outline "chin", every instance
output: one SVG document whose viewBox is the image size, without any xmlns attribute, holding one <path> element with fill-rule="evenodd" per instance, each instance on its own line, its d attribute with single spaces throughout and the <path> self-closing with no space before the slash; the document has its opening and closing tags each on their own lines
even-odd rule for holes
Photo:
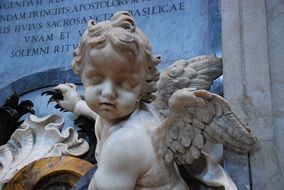
<svg viewBox="0 0 284 190">
<path fill-rule="evenodd" d="M 112 113 L 108 111 L 99 111 L 101 112 L 97 114 L 99 115 L 103 118 L 109 121 L 114 122 L 118 122 L 122 120 L 128 116 L 130 115 L 128 114 L 122 114 L 124 115 Z"/>
<path fill-rule="evenodd" d="M 103 118 L 110 121 L 118 120 L 120 118 L 117 114 L 113 113 L 112 113 L 109 111 L 100 111 L 98 114 Z"/>
</svg>

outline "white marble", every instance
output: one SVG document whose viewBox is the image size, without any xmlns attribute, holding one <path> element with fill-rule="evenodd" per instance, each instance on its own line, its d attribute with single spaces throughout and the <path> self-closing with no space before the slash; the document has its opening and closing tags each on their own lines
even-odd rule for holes
<svg viewBox="0 0 284 190">
<path fill-rule="evenodd" d="M 58 104 L 67 111 L 71 112 L 78 116 L 82 115 L 90 117 L 94 119 L 96 119 L 96 113 L 91 110 L 87 105 L 85 101 L 83 100 L 82 99 L 80 95 L 77 91 L 77 85 L 76 85 L 72 83 L 66 83 L 64 84 L 60 84 L 54 87 L 53 90 L 58 90 L 62 93 L 63 99 L 64 100 L 55 100 L 57 104 Z"/>
<path fill-rule="evenodd" d="M 188 60 L 179 60 L 172 65 L 162 74 L 158 85 L 159 75 L 156 67 L 160 62 L 161 57 L 152 55 L 150 43 L 145 35 L 140 31 L 131 15 L 126 12 L 119 12 L 109 21 L 97 23 L 93 20 L 89 21 L 88 28 L 84 33 L 79 46 L 74 52 L 74 57 L 72 65 L 74 71 L 80 75 L 83 84 L 86 103 L 90 109 L 98 115 L 96 119 L 95 130 L 98 142 L 96 150 L 96 156 L 98 163 L 98 168 L 94 175 L 88 189 L 146 189 L 189 189 L 177 171 L 176 163 L 191 166 L 193 161 L 202 157 L 207 157 L 202 152 L 206 139 L 223 144 L 229 149 L 238 153 L 246 153 L 257 148 L 258 143 L 256 139 L 249 131 L 246 124 L 237 117 L 231 110 L 228 102 L 221 97 L 207 91 L 215 78 L 221 75 L 222 68 L 221 59 L 213 56 L 201 56 Z M 207 161 L 205 166 L 199 166 L 204 170 L 194 176 L 210 186 L 217 186 L 222 185 L 227 189 L 238 189 L 216 162 Z"/>
<path fill-rule="evenodd" d="M 45 117 L 39 118 L 31 114 L 24 122 L 13 134 L 8 142 L 0 147 L 0 187 L 15 175 L 20 169 L 34 161 L 45 157 L 66 155 L 73 156 L 78 156 L 82 155 L 88 151 L 89 147 L 88 143 L 83 139 L 78 139 L 78 133 L 74 128 L 70 127 L 62 131 L 60 130 L 63 128 L 64 120 L 62 116 L 56 115 L 50 115 Z"/>
</svg>

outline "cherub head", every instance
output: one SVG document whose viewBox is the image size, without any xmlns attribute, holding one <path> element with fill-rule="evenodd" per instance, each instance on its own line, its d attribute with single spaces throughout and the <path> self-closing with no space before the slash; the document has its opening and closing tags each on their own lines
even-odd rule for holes
<svg viewBox="0 0 284 190">
<path fill-rule="evenodd" d="M 159 75 L 155 66 L 160 62 L 160 57 L 153 57 L 151 46 L 145 35 L 138 29 L 132 16 L 126 12 L 119 12 L 113 16 L 111 20 L 97 23 L 93 19 L 88 22 L 88 28 L 83 35 L 79 47 L 74 52 L 74 57 L 72 65 L 74 71 L 80 75 L 84 86 L 86 102 L 91 109 L 103 117 L 109 120 L 117 120 L 129 115 L 140 103 L 141 101 L 150 102 L 154 99 L 153 93 L 157 90 L 156 85 Z"/>
</svg>

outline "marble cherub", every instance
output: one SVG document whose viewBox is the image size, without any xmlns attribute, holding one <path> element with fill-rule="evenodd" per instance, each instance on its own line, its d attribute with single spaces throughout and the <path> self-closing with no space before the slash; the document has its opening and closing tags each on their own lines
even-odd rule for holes
<svg viewBox="0 0 284 190">
<path fill-rule="evenodd" d="M 110 20 L 97 23 L 93 20 L 89 21 L 87 30 L 83 34 L 79 47 L 75 50 L 72 66 L 74 71 L 81 76 L 84 89 L 85 101 L 78 98 L 76 102 L 71 100 L 72 104 L 80 103 L 80 110 L 86 110 L 86 114 L 96 118 L 95 130 L 98 143 L 96 149 L 96 158 L 98 162 L 98 168 L 91 181 L 88 189 L 111 190 L 153 189 L 168 190 L 181 190 L 189 188 L 180 175 L 177 164 L 188 165 L 189 171 L 192 164 L 197 160 L 202 158 L 209 163 L 217 164 L 206 154 L 202 151 L 207 139 L 222 144 L 227 148 L 238 153 L 245 153 L 255 150 L 258 146 L 258 142 L 244 123 L 232 112 L 228 103 L 221 97 L 207 91 L 215 78 L 221 74 L 222 70 L 221 59 L 211 56 L 201 56 L 188 60 L 180 60 L 169 67 L 161 76 L 159 81 L 159 73 L 156 67 L 160 62 L 160 56 L 153 56 L 151 45 L 147 38 L 136 25 L 132 16 L 126 12 L 118 12 Z M 216 167 L 223 178 L 220 183 L 216 182 L 217 172 L 201 172 L 193 175 L 208 185 L 224 185 L 225 189 L 236 189 L 220 168 Z"/>
</svg>

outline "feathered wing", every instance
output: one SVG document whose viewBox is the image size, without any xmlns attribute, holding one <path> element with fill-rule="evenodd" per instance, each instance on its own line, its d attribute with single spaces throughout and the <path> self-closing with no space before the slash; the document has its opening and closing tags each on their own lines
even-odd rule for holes
<svg viewBox="0 0 284 190">
<path fill-rule="evenodd" d="M 169 100 L 169 106 L 170 112 L 167 118 L 163 121 L 162 126 L 163 130 L 160 134 L 161 146 L 161 152 L 165 159 L 169 162 L 175 161 L 179 164 L 190 164 L 201 156 L 201 151 L 207 139 L 209 139 L 214 142 L 223 144 L 228 149 L 239 154 L 244 154 L 260 148 L 256 137 L 251 134 L 250 131 L 244 122 L 237 117 L 231 110 L 229 105 L 225 99 L 217 95 L 204 90 L 194 90 L 186 88 L 185 89 L 179 90 L 173 93 Z"/>
<path fill-rule="evenodd" d="M 186 88 L 193 88 L 198 90 L 201 89 L 208 90 L 212 84 L 215 79 L 222 75 L 222 59 L 214 56 L 204 55 L 187 60 L 180 60 L 172 64 L 160 77 L 158 84 L 158 89 L 159 89 L 158 93 L 157 98 L 154 103 L 156 109 L 162 117 L 167 117 L 168 103 L 169 99 L 174 92 L 181 89 Z"/>
</svg>

